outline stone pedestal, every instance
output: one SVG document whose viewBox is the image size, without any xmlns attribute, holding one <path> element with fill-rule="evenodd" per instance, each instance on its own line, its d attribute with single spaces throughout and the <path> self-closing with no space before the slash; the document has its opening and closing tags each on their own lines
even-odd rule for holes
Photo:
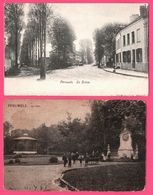
<svg viewBox="0 0 153 195">
<path fill-rule="evenodd" d="M 128 158 L 132 159 L 134 154 L 133 148 L 132 147 L 132 143 L 131 132 L 129 131 L 125 128 L 121 133 L 120 136 L 120 145 L 118 151 L 118 157 L 121 158 Z"/>
</svg>

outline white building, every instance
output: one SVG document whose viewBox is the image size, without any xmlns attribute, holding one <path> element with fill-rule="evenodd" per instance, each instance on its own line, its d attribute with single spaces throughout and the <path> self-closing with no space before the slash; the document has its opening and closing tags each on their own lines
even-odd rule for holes
<svg viewBox="0 0 153 195">
<path fill-rule="evenodd" d="M 116 35 L 116 54 L 115 58 L 116 66 L 120 66 L 123 69 L 133 70 L 145 72 L 148 72 L 148 7 L 144 6 L 140 6 L 140 15 L 132 15 L 130 19 L 131 19 L 131 22 Z"/>
</svg>

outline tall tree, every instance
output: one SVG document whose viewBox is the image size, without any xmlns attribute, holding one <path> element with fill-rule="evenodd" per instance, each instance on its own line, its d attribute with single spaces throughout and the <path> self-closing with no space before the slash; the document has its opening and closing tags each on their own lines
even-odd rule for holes
<svg viewBox="0 0 153 195">
<path fill-rule="evenodd" d="M 29 17 L 27 26 L 25 32 L 22 48 L 23 48 L 23 55 L 23 59 L 25 59 L 24 54 L 26 55 L 25 51 L 29 52 L 28 53 L 29 63 L 30 61 L 31 65 L 39 65 L 40 69 L 40 79 L 45 79 L 46 77 L 46 44 L 47 30 L 48 22 L 52 15 L 52 7 L 45 3 L 39 3 L 37 4 L 32 4 L 28 15 Z"/>
<path fill-rule="evenodd" d="M 13 128 L 13 126 L 10 122 L 6 121 L 5 121 L 3 125 L 4 133 L 5 138 L 6 137 L 11 135 L 11 132 Z"/>
<path fill-rule="evenodd" d="M 71 26 L 68 21 L 67 21 L 63 18 L 59 16 L 55 16 L 52 24 L 50 28 L 49 33 L 51 41 L 52 48 L 51 59 L 51 66 L 54 68 L 62 68 L 73 65 L 73 60 L 74 56 L 73 49 L 74 47 L 73 42 L 75 39 L 75 35 L 73 30 Z"/>
<path fill-rule="evenodd" d="M 124 24 L 114 23 L 115 24 L 109 23 L 111 24 L 107 24 L 103 27 L 99 29 L 96 29 L 95 34 L 94 32 L 95 49 L 95 58 L 97 62 L 98 66 L 99 67 L 100 67 L 101 61 L 103 56 L 109 56 L 109 59 L 113 61 L 111 62 L 114 63 L 115 51 L 115 41 L 116 35 L 121 29 L 125 27 L 125 25 Z"/>
<path fill-rule="evenodd" d="M 18 68 L 18 64 L 20 48 L 21 33 L 23 26 L 23 22 L 22 18 L 24 14 L 23 9 L 24 5 L 23 4 L 11 3 L 6 3 L 5 6 L 5 31 L 8 35 L 8 45 L 12 51 L 14 51 L 15 58 L 14 65 L 17 69 Z"/>
<path fill-rule="evenodd" d="M 40 47 L 41 51 L 40 52 L 40 60 L 41 58 L 40 67 L 40 79 L 45 79 L 46 77 L 46 28 L 47 12 L 46 14 L 47 10 L 47 4 L 43 3 L 44 4 L 39 4 L 39 7 L 38 8 L 40 20 L 39 19 L 40 25 Z"/>
<path fill-rule="evenodd" d="M 94 101 L 92 104 L 91 122 L 88 134 L 91 143 L 92 143 L 97 147 L 101 146 L 105 149 L 108 144 L 110 144 L 113 149 L 118 148 L 119 144 L 119 135 L 123 128 L 125 123 L 126 123 L 126 127 L 132 132 L 133 144 L 134 147 L 137 143 L 140 149 L 140 151 L 142 157 L 145 153 L 145 139 L 146 111 L 146 107 L 144 102 L 142 101 L 138 101 L 116 100 L 112 100 L 108 101 Z"/>
<path fill-rule="evenodd" d="M 93 62 L 93 58 L 92 53 L 93 52 L 92 43 L 90 39 L 83 39 L 81 40 L 80 41 L 80 50 L 81 54 L 82 62 L 86 64 L 91 64 Z"/>
<path fill-rule="evenodd" d="M 95 47 L 95 51 L 94 52 L 96 63 L 98 66 L 99 69 L 100 67 L 102 58 L 104 55 L 104 46 L 103 45 L 101 33 L 99 29 L 97 29 L 94 33 L 94 37 Z"/>
<path fill-rule="evenodd" d="M 13 145 L 12 141 L 11 132 L 13 130 L 13 126 L 10 122 L 6 121 L 3 123 L 4 138 L 4 154 L 10 154 L 12 151 L 12 143 Z"/>
<path fill-rule="evenodd" d="M 38 26 L 35 20 L 30 19 L 28 22 L 26 29 L 24 33 L 22 45 L 21 50 L 21 62 L 27 65 L 29 65 L 33 66 L 38 65 L 38 59 L 39 61 L 38 54 Z"/>
<path fill-rule="evenodd" d="M 77 118 L 72 119 L 70 115 L 68 115 L 67 120 L 60 122 L 57 126 L 58 131 L 60 132 L 63 139 L 62 147 L 64 151 L 69 151 L 73 152 L 74 151 L 85 152 L 88 147 L 87 143 L 88 139 L 86 139 L 86 131 L 87 125 L 86 121 L 84 122 L 81 121 L 81 119 Z"/>
</svg>

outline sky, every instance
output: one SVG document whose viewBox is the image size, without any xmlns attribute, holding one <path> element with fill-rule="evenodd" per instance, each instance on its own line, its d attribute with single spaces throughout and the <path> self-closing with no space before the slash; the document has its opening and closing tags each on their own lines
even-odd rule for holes
<svg viewBox="0 0 153 195">
<path fill-rule="evenodd" d="M 95 29 L 103 26 L 107 23 L 112 23 L 116 22 L 121 23 L 128 23 L 130 22 L 129 17 L 133 14 L 139 14 L 139 9 L 140 5 L 144 5 L 145 4 L 135 3 L 108 3 L 80 3 L 62 3 L 64 4 L 58 3 L 52 3 L 52 5 L 54 12 L 59 14 L 69 21 L 74 29 L 76 36 L 77 40 L 75 41 L 76 45 L 76 49 L 78 49 L 79 45 L 79 40 L 82 39 L 91 39 L 91 41 L 93 37 L 93 33 Z M 28 3 L 25 7 L 25 13 L 29 12 L 28 11 Z"/>
<path fill-rule="evenodd" d="M 73 26 L 76 33 L 78 39 L 81 39 L 88 38 L 92 39 L 93 33 L 95 29 L 103 26 L 107 23 L 112 23 L 116 22 L 121 23 L 129 23 L 129 17 L 133 14 L 139 14 L 139 6 L 144 4 L 131 3 L 133 4 L 122 3 L 110 4 L 105 3 L 97 4 L 76 4 L 70 3 L 72 4 L 54 4 L 55 11 L 59 13 L 64 17 L 69 20 L 72 25 Z"/>
<path fill-rule="evenodd" d="M 77 117 L 83 120 L 84 120 L 85 117 L 87 113 L 90 113 L 90 104 L 88 100 L 36 100 L 9 100 L 5 102 L 4 109 L 4 122 L 8 121 L 13 125 L 14 129 L 26 129 L 30 130 L 30 129 L 39 127 L 40 125 L 44 123 L 48 126 L 55 124 L 63 120 L 66 120 L 67 116 L 67 113 L 71 113 L 73 119 Z"/>
</svg>

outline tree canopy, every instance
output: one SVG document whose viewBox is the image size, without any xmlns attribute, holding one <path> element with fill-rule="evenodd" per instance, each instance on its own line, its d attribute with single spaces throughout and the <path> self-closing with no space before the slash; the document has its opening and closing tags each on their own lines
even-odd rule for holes
<svg viewBox="0 0 153 195">
<path fill-rule="evenodd" d="M 110 60 L 112 58 L 114 61 L 115 49 L 115 38 L 118 32 L 125 26 L 124 24 L 114 23 L 109 23 L 102 27 L 95 30 L 94 34 L 95 48 L 95 58 L 99 68 L 101 64 L 100 65 L 103 56 L 109 56 Z"/>
<path fill-rule="evenodd" d="M 82 62 L 86 64 L 90 64 L 93 63 L 93 55 L 92 51 L 93 53 L 92 42 L 90 39 L 82 39 L 82 41 L 81 39 L 79 43 L 80 47 L 80 51 L 82 60 Z"/>
<path fill-rule="evenodd" d="M 40 68 L 40 79 L 45 79 L 46 75 L 46 43 L 47 31 L 48 23 L 51 19 L 52 15 L 52 9 L 48 4 L 44 3 L 40 3 L 36 4 L 31 4 L 31 6 L 28 15 L 28 22 L 25 29 L 21 53 L 21 62 L 27 65 L 35 66 L 34 65 L 41 67 Z"/>
<path fill-rule="evenodd" d="M 146 154 L 144 154 L 145 144 L 145 140 L 146 118 L 146 107 L 144 102 L 142 101 L 114 100 L 111 100 L 107 101 L 94 101 L 92 104 L 92 109 L 90 125 L 89 131 L 90 141 L 95 147 L 103 147 L 104 150 L 106 150 L 108 144 L 110 144 L 111 148 L 114 149 L 119 147 L 119 136 L 125 125 L 127 129 L 131 131 L 133 140 L 133 147 L 135 147 L 137 143 L 141 151 L 140 152 L 141 157 L 142 156 Z"/>
<path fill-rule="evenodd" d="M 24 23 L 22 18 L 23 18 L 24 13 L 23 8 L 24 8 L 24 4 L 10 3 L 6 3 L 5 6 L 5 32 L 7 33 L 8 41 L 8 45 L 12 52 L 14 52 L 14 60 L 13 65 L 18 68 L 18 64 L 21 42 L 21 32 L 23 28 Z"/>
<path fill-rule="evenodd" d="M 50 60 L 50 66 L 53 68 L 64 68 L 68 66 L 73 65 L 74 57 L 74 47 L 73 43 L 76 37 L 72 27 L 70 23 L 66 20 L 60 16 L 55 16 L 52 24 L 50 27 L 49 32 L 50 40 L 52 48 Z"/>
</svg>

